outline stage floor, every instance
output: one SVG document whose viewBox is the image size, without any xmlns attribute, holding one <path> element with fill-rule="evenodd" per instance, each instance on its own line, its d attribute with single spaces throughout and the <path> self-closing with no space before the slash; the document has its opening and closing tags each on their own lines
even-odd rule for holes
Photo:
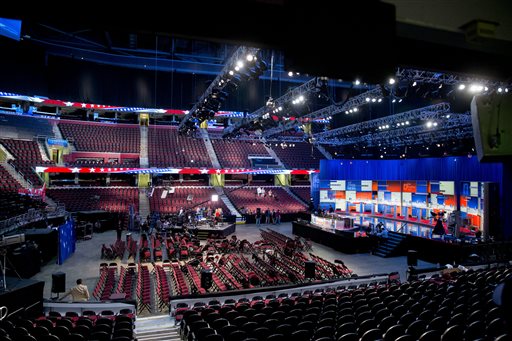
<svg viewBox="0 0 512 341">
<path fill-rule="evenodd" d="M 61 271 L 66 273 L 66 290 L 75 285 L 76 278 L 82 278 L 91 293 L 99 278 L 99 265 L 102 261 L 100 257 L 102 244 L 112 244 L 116 239 L 116 232 L 111 229 L 102 233 L 95 233 L 90 241 L 78 241 L 76 251 L 63 265 L 59 265 L 50 263 L 42 268 L 41 272 L 34 276 L 33 279 L 45 281 L 44 298 L 50 298 L 52 273 Z M 323 245 L 313 242 L 313 253 L 328 260 L 342 259 L 349 268 L 359 275 L 367 275 L 377 273 L 399 271 L 402 279 L 406 279 L 407 261 L 405 256 L 390 258 L 380 258 L 369 253 L 353 254 L 345 254 Z M 252 224 L 236 225 L 236 235 L 239 240 L 246 239 L 252 243 L 261 239 L 260 229 L 270 228 L 286 235 L 292 236 L 292 224 L 288 222 L 280 225 L 263 224 L 259 226 Z M 128 262 L 134 262 L 131 257 L 129 261 L 126 256 L 121 260 L 115 260 L 120 265 L 127 266 Z M 430 267 L 434 264 L 419 261 L 419 267 Z M 138 241 L 140 237 L 138 233 L 132 232 L 132 236 Z M 123 231 L 123 241 L 127 231 Z M 149 263 L 149 271 L 154 267 Z"/>
</svg>

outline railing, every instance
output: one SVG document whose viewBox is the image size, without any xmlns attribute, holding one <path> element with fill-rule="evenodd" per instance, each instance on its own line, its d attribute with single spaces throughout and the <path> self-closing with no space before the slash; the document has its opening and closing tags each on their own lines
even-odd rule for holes
<svg viewBox="0 0 512 341">
<path fill-rule="evenodd" d="M 0 235 L 3 235 L 7 233 L 25 225 L 33 222 L 42 220 L 66 215 L 65 207 L 63 205 L 59 205 L 55 207 L 53 211 L 48 211 L 33 209 L 29 209 L 28 212 L 23 214 L 0 221 Z"/>
</svg>

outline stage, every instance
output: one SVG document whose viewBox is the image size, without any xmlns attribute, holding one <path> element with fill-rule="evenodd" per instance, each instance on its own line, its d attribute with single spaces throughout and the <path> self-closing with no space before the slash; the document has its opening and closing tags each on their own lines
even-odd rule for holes
<svg viewBox="0 0 512 341">
<path fill-rule="evenodd" d="M 18 316 L 29 318 L 35 318 L 41 316 L 43 309 L 43 296 L 44 282 L 30 279 L 20 279 L 12 277 L 6 277 L 7 286 L 7 290 L 0 289 L 0 306 L 6 306 L 8 309 L 8 318 L 11 319 Z"/>
<path fill-rule="evenodd" d="M 363 237 L 355 237 L 355 233 L 354 230 L 335 230 L 335 232 L 318 227 L 309 223 L 309 222 L 301 220 L 292 222 L 292 233 L 301 237 L 308 238 L 317 243 L 331 247 L 336 250 L 345 253 L 363 253 L 370 252 L 377 244 L 377 238 L 373 236 Z"/>
<path fill-rule="evenodd" d="M 214 237 L 221 238 L 225 238 L 231 234 L 235 233 L 236 229 L 236 224 L 232 223 L 220 223 L 212 227 L 209 225 L 203 224 L 205 225 L 200 225 L 196 227 L 184 225 L 187 227 L 188 231 L 192 233 L 197 235 L 201 239 L 205 239 Z M 173 232 L 183 232 L 183 226 L 175 226 L 168 229 Z"/>
</svg>

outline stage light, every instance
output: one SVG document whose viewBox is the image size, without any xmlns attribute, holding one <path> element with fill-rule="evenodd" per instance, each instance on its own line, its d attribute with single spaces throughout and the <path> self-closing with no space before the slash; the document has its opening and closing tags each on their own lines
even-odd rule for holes
<svg viewBox="0 0 512 341">
<path fill-rule="evenodd" d="M 384 126 L 387 128 L 385 129 L 389 129 L 390 126 L 388 125 Z"/>
<path fill-rule="evenodd" d="M 377 102 L 380 102 L 378 103 L 382 102 L 382 100 L 380 97 Z"/>
<path fill-rule="evenodd" d="M 219 196 L 217 194 L 213 194 L 211 198 L 212 203 L 213 202 L 217 202 L 219 200 Z"/>
<path fill-rule="evenodd" d="M 365 102 L 370 102 L 371 99 L 368 97 L 367 96 L 365 100 L 367 101 Z"/>
<path fill-rule="evenodd" d="M 288 74 L 289 77 L 293 77 L 293 72 L 291 71 L 289 71 Z"/>
<path fill-rule="evenodd" d="M 444 117 L 449 118 L 450 118 L 450 115 L 449 114 Z"/>
<path fill-rule="evenodd" d="M 507 94 L 509 90 L 507 89 L 509 88 L 505 88 L 505 91 Z"/>
<path fill-rule="evenodd" d="M 234 71 L 232 70 L 231 70 L 227 73 L 229 73 L 229 75 L 233 76 L 234 75 Z"/>
<path fill-rule="evenodd" d="M 251 54 L 248 54 L 246 57 L 247 61 L 251 62 L 252 61 L 256 58 Z"/>
<path fill-rule="evenodd" d="M 392 103 L 395 103 L 396 101 L 396 99 L 394 99 L 393 98 Z"/>
<path fill-rule="evenodd" d="M 430 120 L 429 122 L 426 123 L 427 128 L 431 128 L 433 124 Z"/>
<path fill-rule="evenodd" d="M 382 155 L 380 155 L 381 160 L 384 156 Z"/>
<path fill-rule="evenodd" d="M 235 66 L 235 71 L 239 71 L 240 69 L 240 67 L 239 66 Z"/>
<path fill-rule="evenodd" d="M 238 68 L 243 68 L 244 66 L 244 65 L 243 61 L 239 60 L 238 62 L 237 60 L 236 66 L 240 67 Z"/>
<path fill-rule="evenodd" d="M 489 89 L 486 85 L 484 88 L 484 91 L 488 91 Z"/>
<path fill-rule="evenodd" d="M 345 111 L 345 114 L 349 114 L 349 111 Z"/>
<path fill-rule="evenodd" d="M 460 84 L 458 87 L 459 90 L 464 90 L 466 88 L 465 84 Z"/>
<path fill-rule="evenodd" d="M 373 103 L 377 101 L 375 100 L 377 99 L 373 98 L 371 100 Z"/>
<path fill-rule="evenodd" d="M 400 100 L 397 102 L 401 103 L 402 101 L 402 99 L 398 99 Z"/>
<path fill-rule="evenodd" d="M 469 87 L 469 91 L 474 93 L 476 92 L 480 92 L 484 89 L 483 85 L 479 84 L 473 84 Z"/>
<path fill-rule="evenodd" d="M 408 125 L 410 124 L 409 121 L 406 121 L 405 124 Z"/>
<path fill-rule="evenodd" d="M 280 111 L 284 110 L 283 109 L 281 106 L 277 109 Z"/>
<path fill-rule="evenodd" d="M 352 111 L 357 112 L 358 110 L 358 108 L 356 107 L 352 109 L 354 110 Z"/>
<path fill-rule="evenodd" d="M 503 90 L 500 86 L 497 91 L 500 93 L 504 92 L 503 91 Z"/>
<path fill-rule="evenodd" d="M 394 78 L 390 78 L 388 81 L 389 84 L 392 85 L 396 83 L 396 80 Z"/>
<path fill-rule="evenodd" d="M 441 89 L 443 86 L 443 84 L 440 84 L 438 88 Z"/>
<path fill-rule="evenodd" d="M 302 95 L 298 98 L 299 100 L 300 101 L 304 101 L 304 96 Z"/>
<path fill-rule="evenodd" d="M 351 113 L 354 111 L 351 109 L 348 111 Z"/>
<path fill-rule="evenodd" d="M 356 79 L 354 83 L 356 85 L 360 85 L 360 80 Z"/>
<path fill-rule="evenodd" d="M 412 85 L 414 88 L 417 84 L 417 83 L 415 80 Z"/>
<path fill-rule="evenodd" d="M 433 126 L 435 127 L 439 124 L 437 122 L 433 122 Z"/>
</svg>

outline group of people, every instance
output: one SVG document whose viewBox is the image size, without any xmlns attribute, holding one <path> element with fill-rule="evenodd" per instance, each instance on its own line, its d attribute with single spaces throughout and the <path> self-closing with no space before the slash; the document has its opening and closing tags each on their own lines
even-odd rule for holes
<svg viewBox="0 0 512 341">
<path fill-rule="evenodd" d="M 267 208 L 264 213 L 263 215 L 261 211 L 262 210 L 258 210 L 255 215 L 256 225 L 259 226 L 261 225 L 261 221 L 264 215 L 265 219 L 265 224 L 267 224 L 280 225 L 281 221 L 281 213 L 279 209 L 276 211 L 274 208 L 271 212 L 267 206 Z"/>
<path fill-rule="evenodd" d="M 258 187 L 256 190 L 256 196 L 259 197 L 264 198 L 264 197 L 277 199 L 277 198 L 274 194 L 270 188 L 268 191 L 268 192 L 264 189 L 266 188 Z"/>
</svg>

